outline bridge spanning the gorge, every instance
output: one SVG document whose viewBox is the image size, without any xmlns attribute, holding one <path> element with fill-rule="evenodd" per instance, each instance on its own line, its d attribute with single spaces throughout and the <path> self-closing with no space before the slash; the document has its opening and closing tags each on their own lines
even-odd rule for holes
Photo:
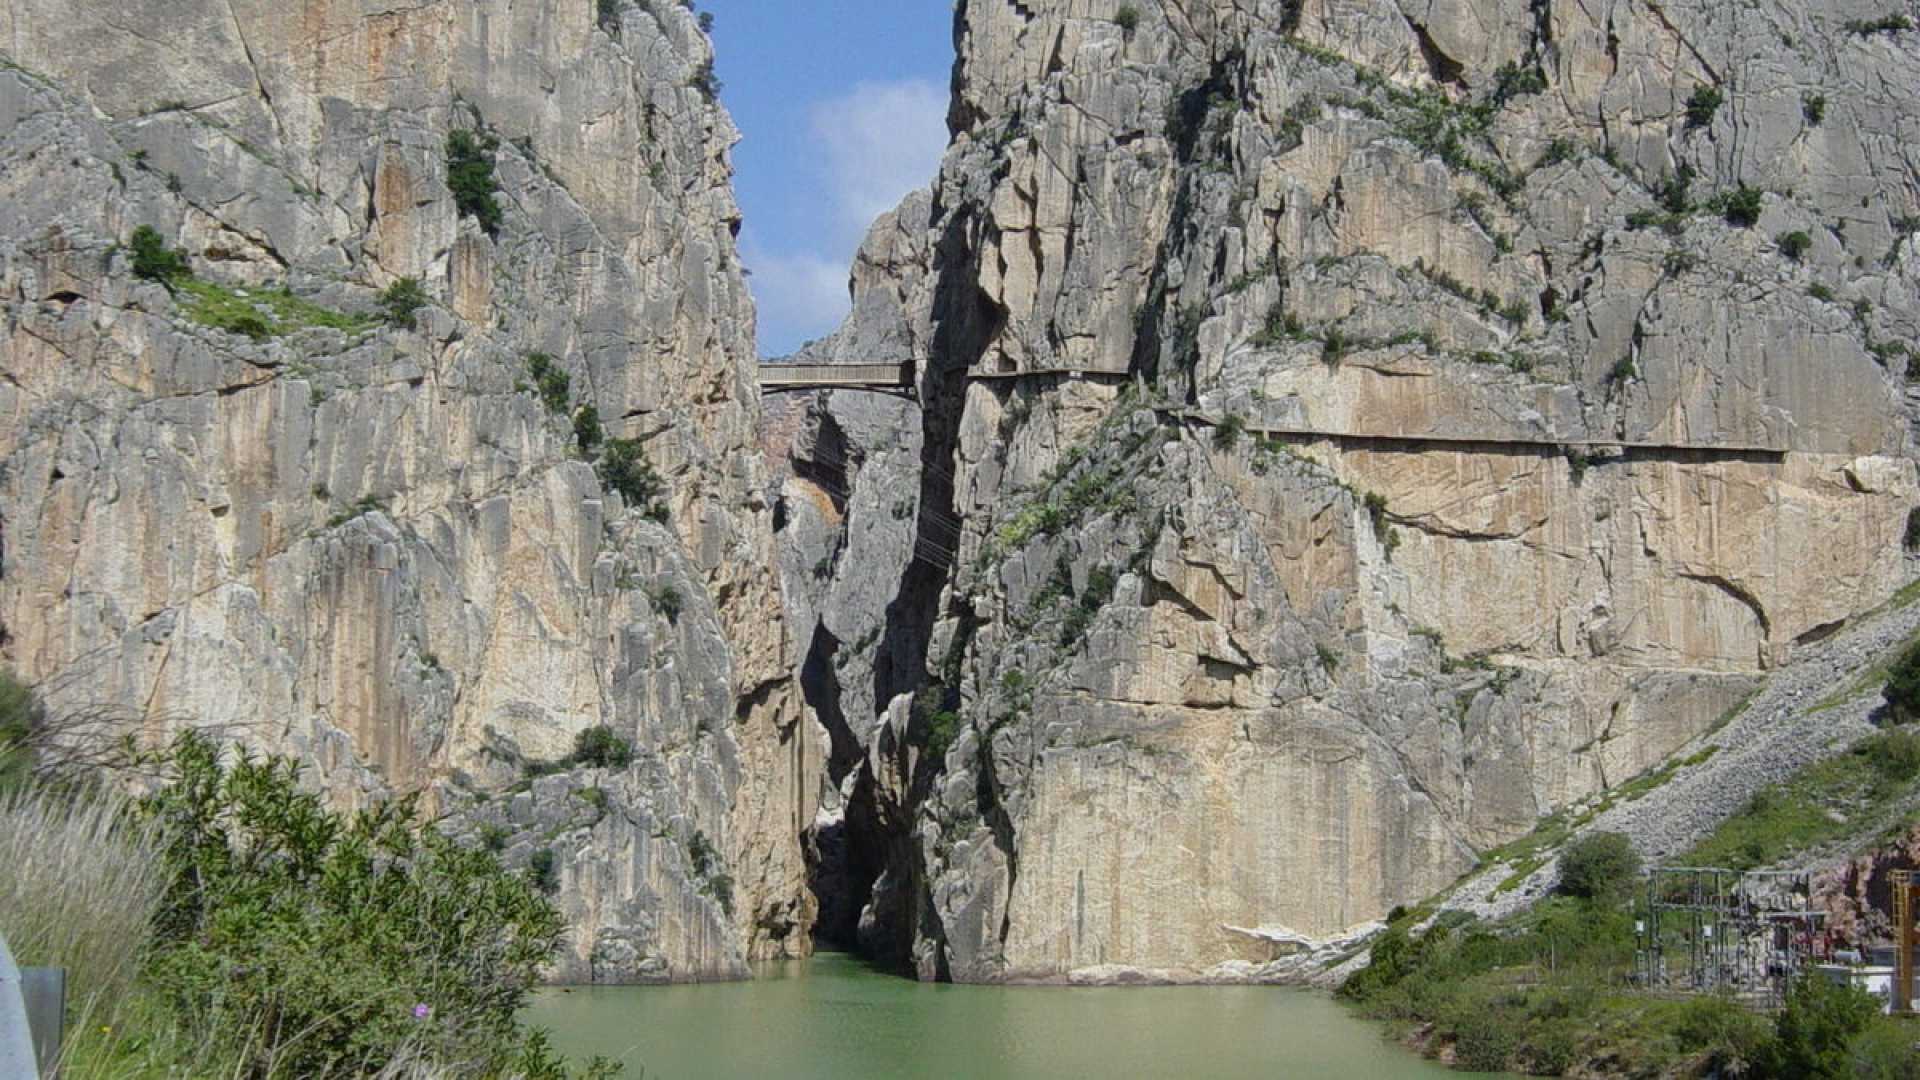
<svg viewBox="0 0 1920 1080">
<path fill-rule="evenodd" d="M 775 392 L 844 389 L 897 393 L 913 396 L 918 389 L 912 361 L 894 363 L 807 363 L 771 362 L 758 364 L 758 383 L 762 390 Z M 1075 379 L 1094 378 L 1122 379 L 1131 377 L 1128 372 L 1085 367 L 1043 367 L 994 371 L 973 369 L 965 373 L 969 380 L 1009 380 L 1033 376 L 1062 376 Z"/>
<path fill-rule="evenodd" d="M 910 362 L 895 363 L 763 363 L 758 366 L 758 381 L 762 391 L 806 391 L 822 389 L 848 389 L 911 394 L 915 388 L 913 367 Z"/>
</svg>

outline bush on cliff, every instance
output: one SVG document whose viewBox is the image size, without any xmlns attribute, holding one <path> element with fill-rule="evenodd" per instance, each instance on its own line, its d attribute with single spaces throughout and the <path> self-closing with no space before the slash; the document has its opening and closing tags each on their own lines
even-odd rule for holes
<svg viewBox="0 0 1920 1080">
<path fill-rule="evenodd" d="M 598 725 L 579 732 L 576 737 L 572 761 L 576 764 L 587 767 L 621 769 L 626 768 L 633 760 L 633 749 L 630 742 L 605 725 Z"/>
<path fill-rule="evenodd" d="M 666 493 L 665 481 L 648 461 L 642 444 L 636 439 L 615 438 L 606 441 L 597 470 L 603 485 L 620 493 L 629 506 L 640 508 L 647 517 L 662 523 L 666 521 L 668 512 L 664 497 Z"/>
<path fill-rule="evenodd" d="M 185 252 L 167 247 L 162 236 L 152 226 L 142 225 L 135 229 L 128 243 L 132 258 L 132 269 L 136 277 L 165 284 L 190 272 Z"/>
<path fill-rule="evenodd" d="M 448 185 L 460 216 L 474 216 L 487 236 L 496 236 L 504 215 L 493 195 L 497 189 L 494 156 L 499 144 L 494 136 L 462 129 L 449 132 L 445 148 Z"/>
</svg>

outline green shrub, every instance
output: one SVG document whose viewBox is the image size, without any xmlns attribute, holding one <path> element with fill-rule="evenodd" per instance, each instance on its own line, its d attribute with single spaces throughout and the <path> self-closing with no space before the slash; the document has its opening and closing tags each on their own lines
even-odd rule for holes
<svg viewBox="0 0 1920 1080">
<path fill-rule="evenodd" d="M 1795 261 L 1800 261 L 1813 245 L 1810 235 L 1804 231 L 1795 231 L 1782 234 L 1775 239 L 1782 254 Z"/>
<path fill-rule="evenodd" d="M 403 277 L 393 282 L 381 295 L 380 304 L 390 325 L 411 330 L 417 327 L 416 313 L 429 302 L 427 296 L 418 279 L 410 277 Z"/>
<path fill-rule="evenodd" d="M 1625 835 L 1614 832 L 1594 832 L 1580 838 L 1567 846 L 1560 859 L 1561 878 L 1559 889 L 1568 895 L 1589 899 L 1610 899 L 1623 894 L 1637 881 L 1642 862 Z"/>
<path fill-rule="evenodd" d="M 1848 1075 L 1859 1080 L 1920 1080 L 1920 1025 L 1913 1021 L 1882 1018 L 1873 1023 L 1853 1042 L 1849 1053 L 1852 1070 Z"/>
<path fill-rule="evenodd" d="M 235 752 L 224 765 L 221 750 L 201 735 L 178 739 L 167 761 L 173 780 L 143 803 L 144 814 L 162 830 L 169 884 L 147 967 L 149 982 L 202 1045 L 226 1048 L 244 1063 L 231 1074 L 250 1077 L 366 1075 L 406 1054 L 470 1063 L 473 1073 L 492 1074 L 519 1067 L 529 1054 L 546 1059 L 515 1019 L 530 989 L 558 946 L 562 923 L 551 905 L 486 851 L 462 847 L 419 823 L 413 798 L 383 803 L 346 817 L 332 812 L 299 784 L 296 762 Z"/>
<path fill-rule="evenodd" d="M 620 27 L 620 18 L 623 6 L 623 0 L 596 0 L 596 23 L 603 30 L 610 34 L 617 33 Z"/>
<path fill-rule="evenodd" d="M 1469 1071 L 1492 1072 L 1506 1070 L 1520 1046 L 1519 1028 L 1511 1019 L 1496 1012 L 1481 1010 L 1464 1017 L 1456 1031 L 1455 1062 L 1459 1067 Z"/>
<path fill-rule="evenodd" d="M 1337 366 L 1344 358 L 1354 344 L 1338 328 L 1329 328 L 1322 344 L 1322 362 L 1330 366 Z"/>
<path fill-rule="evenodd" d="M 1810 94 L 1803 97 L 1803 117 L 1809 126 L 1817 127 L 1822 124 L 1826 113 L 1827 101 L 1823 94 Z"/>
<path fill-rule="evenodd" d="M 581 407 L 575 414 L 573 420 L 573 430 L 579 450 L 583 453 L 591 453 L 598 447 L 604 437 L 604 433 L 596 406 L 588 404 Z"/>
<path fill-rule="evenodd" d="M 634 755 L 631 743 L 604 725 L 595 725 L 576 734 L 575 745 L 571 760 L 575 764 L 588 767 L 622 769 L 631 764 Z"/>
<path fill-rule="evenodd" d="M 541 895 L 550 896 L 557 892 L 559 885 L 555 851 L 549 847 L 544 847 L 533 852 L 529 860 L 529 882 Z"/>
<path fill-rule="evenodd" d="M 1898 13 L 1869 20 L 1851 20 L 1846 25 L 1847 30 L 1857 35 L 1864 36 L 1876 34 L 1891 34 L 1911 30 L 1914 25 L 1909 17 L 1903 14 Z"/>
<path fill-rule="evenodd" d="M 1897 788 L 1920 777 L 1920 734 L 1904 729 L 1884 732 L 1863 741 L 1855 752 L 1866 756 L 1886 788 Z"/>
<path fill-rule="evenodd" d="M 700 92 L 709 103 L 717 100 L 723 88 L 723 84 L 716 74 L 712 59 L 702 60 L 691 77 L 689 85 Z"/>
<path fill-rule="evenodd" d="M 1215 447 L 1222 450 L 1232 450 L 1237 444 L 1246 427 L 1245 419 L 1237 413 L 1228 413 L 1214 428 L 1212 441 Z"/>
<path fill-rule="evenodd" d="M 1706 1055 L 1709 1067 L 1724 1075 L 1741 1076 L 1770 1037 L 1766 1021 L 1733 998 L 1719 995 L 1705 995 L 1687 999 L 1679 1005 L 1672 1023 L 1675 1039 L 1687 1052 Z"/>
<path fill-rule="evenodd" d="M 1724 219 L 1730 224 L 1740 227 L 1752 227 L 1758 223 L 1763 203 L 1761 190 L 1749 187 L 1743 183 L 1737 189 L 1726 197 L 1723 213 Z"/>
<path fill-rule="evenodd" d="M 648 517 L 664 522 L 667 510 L 664 501 L 665 483 L 646 458 L 642 444 L 635 439 L 612 439 L 607 441 L 597 470 L 603 485 L 619 493 L 629 506 L 641 509 Z"/>
<path fill-rule="evenodd" d="M 1138 8 L 1132 4 L 1122 4 L 1114 16 L 1114 22 L 1127 34 L 1131 34 L 1137 29 L 1140 19 L 1140 13 Z"/>
<path fill-rule="evenodd" d="M 1530 1032 L 1520 1045 L 1520 1054 L 1526 1064 L 1528 1074 L 1542 1076 L 1561 1076 L 1570 1072 L 1580 1062 L 1579 1043 L 1574 1032 L 1562 1025 L 1549 1025 Z"/>
<path fill-rule="evenodd" d="M 1681 163 L 1674 173 L 1662 180 L 1655 190 L 1655 195 L 1662 208 L 1671 214 L 1682 215 L 1692 211 L 1691 186 L 1697 174 L 1691 164 Z"/>
<path fill-rule="evenodd" d="M 666 586 L 648 591 L 648 598 L 651 605 L 672 623 L 676 623 L 683 609 L 683 601 L 679 592 L 671 586 Z"/>
<path fill-rule="evenodd" d="M 1717 87 L 1703 84 L 1696 87 L 1686 102 L 1686 123 L 1689 128 L 1709 127 L 1724 100 L 1724 95 Z"/>
<path fill-rule="evenodd" d="M 1908 724 L 1920 718 L 1920 641 L 1915 641 L 1903 650 L 1892 666 L 1883 694 L 1891 720 L 1896 724 Z"/>
<path fill-rule="evenodd" d="M 32 739 L 43 718 L 43 712 L 34 691 L 8 672 L 0 669 L 0 794 L 17 787 L 29 777 L 33 766 Z"/>
<path fill-rule="evenodd" d="M 493 195 L 497 188 L 494 172 L 498 140 L 494 136 L 463 129 L 449 131 L 445 149 L 449 188 L 460 216 L 474 216 L 487 236 L 497 236 L 503 213 Z"/>
<path fill-rule="evenodd" d="M 928 715 L 924 744 L 927 757 L 936 762 L 944 761 L 946 754 L 957 737 L 962 721 L 958 713 L 950 710 L 937 710 Z"/>
<path fill-rule="evenodd" d="M 178 278 L 190 275 L 190 269 L 185 252 L 168 248 L 160 234 L 150 226 L 142 225 L 134 230 L 128 244 L 132 254 L 132 270 L 136 276 L 146 280 L 167 284 Z"/>
<path fill-rule="evenodd" d="M 556 364 L 551 356 L 543 352 L 532 352 L 526 358 L 527 370 L 534 380 L 535 389 L 542 402 L 549 411 L 555 413 L 566 413 L 570 400 L 570 375 Z"/>
<path fill-rule="evenodd" d="M 1772 1040 L 1760 1047 L 1752 1074 L 1761 1080 L 1839 1080 L 1853 1076 L 1850 1051 L 1852 1044 L 1880 1015 L 1878 1000 L 1854 987 L 1837 985 L 1816 973 L 1809 973 L 1795 982 L 1788 992 L 1786 1008 L 1777 1016 Z"/>
</svg>

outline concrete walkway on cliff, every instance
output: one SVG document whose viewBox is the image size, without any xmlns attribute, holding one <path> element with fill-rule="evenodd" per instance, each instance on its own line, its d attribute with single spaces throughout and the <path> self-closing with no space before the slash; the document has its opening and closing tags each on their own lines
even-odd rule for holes
<svg viewBox="0 0 1920 1080">
<path fill-rule="evenodd" d="M 1647 861 L 1657 862 L 1685 852 L 1746 806 L 1760 789 L 1781 782 L 1812 763 L 1842 753 L 1876 730 L 1870 719 L 1882 702 L 1878 680 L 1860 686 L 1862 676 L 1902 647 L 1920 628 L 1920 592 L 1910 587 L 1881 609 L 1858 619 L 1831 638 L 1805 648 L 1769 676 L 1762 688 L 1728 724 L 1680 749 L 1670 760 L 1685 761 L 1715 748 L 1704 761 L 1679 767 L 1669 779 L 1637 798 L 1605 806 L 1604 794 L 1589 801 L 1592 807 L 1606 806 L 1570 832 L 1569 839 L 1594 831 L 1623 832 Z M 1557 859 L 1550 859 L 1512 887 L 1500 889 L 1518 870 L 1504 861 L 1482 868 L 1443 899 L 1441 909 L 1467 911 L 1484 918 L 1498 918 L 1526 907 L 1547 894 L 1558 881 Z M 1584 810 L 1577 806 L 1569 811 L 1578 820 Z"/>
</svg>

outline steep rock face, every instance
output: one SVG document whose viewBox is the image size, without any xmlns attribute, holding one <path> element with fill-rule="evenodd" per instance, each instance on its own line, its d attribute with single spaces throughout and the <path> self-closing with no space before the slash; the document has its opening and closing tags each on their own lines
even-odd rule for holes
<svg viewBox="0 0 1920 1080">
<path fill-rule="evenodd" d="M 1920 316 L 1920 182 L 1901 148 L 1920 128 L 1915 33 L 1874 30 L 1881 8 L 1779 3 L 1733 13 L 1711 4 L 1155 2 L 972 0 L 958 9 L 954 141 L 936 184 L 878 223 L 854 270 L 855 313 L 818 358 L 915 360 L 923 407 L 918 470 L 857 477 L 844 521 L 806 526 L 822 551 L 878 527 L 870 510 L 912 496 L 921 538 L 959 529 L 900 572 L 891 603 L 823 601 L 837 637 L 875 635 L 883 662 L 839 677 L 877 687 L 875 736 L 851 786 L 889 856 L 866 902 L 869 941 L 935 976 L 964 979 L 1255 978 L 1294 935 L 1325 940 L 1438 890 L 1548 813 L 1647 770 L 1713 726 L 1795 648 L 1876 604 L 1912 574 L 1903 542 L 1916 494 L 1907 375 Z M 882 670 L 920 657 L 920 681 Z M 833 580 L 874 572 L 842 561 Z"/>
<path fill-rule="evenodd" d="M 813 812 L 824 745 L 800 703 L 773 565 L 771 514 L 757 445 L 752 306 L 734 256 L 729 119 L 704 89 L 712 58 L 694 14 L 671 2 L 624 3 L 598 22 L 594 5 L 193 3 L 13 4 L 0 14 L 0 373 L 0 510 L 5 542 L 0 598 L 5 658 L 62 710 L 105 708 L 151 740 L 185 723 L 224 727 L 257 749 L 298 753 L 342 803 L 417 789 L 515 860 L 547 863 L 575 932 L 558 978 L 616 980 L 739 976 L 750 959 L 807 949 L 812 912 L 799 836 Z M 449 186 L 449 134 L 463 129 L 491 141 L 498 227 L 458 208 Z M 634 440 L 665 483 L 604 485 L 568 420 L 588 405 L 612 437 Z M 184 251 L 199 284 L 165 286 L 135 276 L 127 237 L 144 224 Z M 570 768 L 575 734 L 600 724 L 635 746 L 629 769 Z M 431 299 L 410 328 L 382 323 L 378 290 L 415 277 Z M 568 378 L 538 378 L 536 352 Z"/>
</svg>

